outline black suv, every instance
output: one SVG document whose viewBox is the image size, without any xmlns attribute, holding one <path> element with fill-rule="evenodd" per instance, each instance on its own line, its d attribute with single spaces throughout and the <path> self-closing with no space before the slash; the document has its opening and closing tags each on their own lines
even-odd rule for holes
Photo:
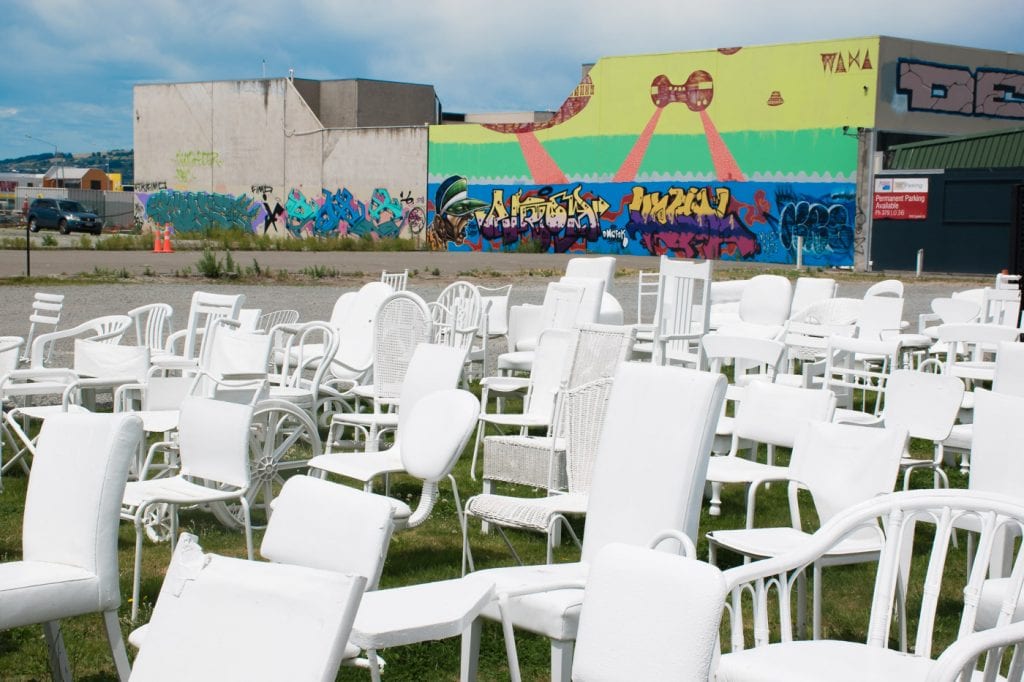
<svg viewBox="0 0 1024 682">
<path fill-rule="evenodd" d="M 90 211 L 79 202 L 71 200 L 38 198 L 31 203 L 27 216 L 28 225 L 31 232 L 36 232 L 42 228 L 55 228 L 62 234 L 67 234 L 73 230 L 89 232 L 98 236 L 102 230 L 102 222 L 96 214 Z"/>
</svg>

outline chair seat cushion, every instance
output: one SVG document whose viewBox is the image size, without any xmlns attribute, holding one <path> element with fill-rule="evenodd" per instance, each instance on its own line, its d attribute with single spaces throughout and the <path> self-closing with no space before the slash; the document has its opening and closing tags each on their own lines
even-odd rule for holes
<svg viewBox="0 0 1024 682">
<path fill-rule="evenodd" d="M 531 371 L 536 351 L 532 350 L 520 350 L 499 354 L 497 361 L 497 368 L 501 371 L 520 371 L 527 372 Z"/>
<path fill-rule="evenodd" d="M 832 682 L 843 682 L 924 680 L 934 664 L 932 660 L 878 647 L 870 647 L 859 643 L 829 640 L 780 643 L 723 655 L 720 660 L 715 679 L 720 682 L 818 682 L 825 680 Z M 976 673 L 972 678 L 981 680 L 981 673 Z"/>
<path fill-rule="evenodd" d="M 707 534 L 721 546 L 743 555 L 760 558 L 779 556 L 784 553 L 800 547 L 811 535 L 789 527 L 762 528 L 714 531 Z M 876 534 L 869 537 L 854 535 L 843 540 L 829 551 L 826 556 L 854 555 L 879 551 L 880 544 Z"/>
<path fill-rule="evenodd" d="M 0 629 L 5 629 L 70 617 L 118 607 L 120 599 L 116 594 L 105 603 L 100 603 L 98 576 L 79 567 L 63 564 L 35 561 L 13 561 L 0 564 Z"/>
<path fill-rule="evenodd" d="M 563 589 L 511 598 L 509 604 L 510 617 L 515 627 L 558 640 L 570 640 L 576 637 L 583 594 L 583 589 Z M 495 584 L 495 593 L 531 586 L 580 581 L 584 581 L 589 571 L 589 564 L 577 562 L 573 563 L 528 566 L 516 566 L 483 570 L 467 575 L 463 580 L 469 581 L 480 580 Z M 482 612 L 483 616 L 492 620 L 500 620 L 500 614 L 496 600 L 488 604 Z"/>
<path fill-rule="evenodd" d="M 467 503 L 466 512 L 485 521 L 505 526 L 530 529 L 545 533 L 551 521 L 557 514 L 568 514 L 581 515 L 586 513 L 588 497 L 582 494 L 553 495 L 533 498 L 488 494 L 472 496 Z"/>
<path fill-rule="evenodd" d="M 346 477 L 365 482 L 386 473 L 396 473 L 404 471 L 400 453 L 396 447 L 385 451 L 374 453 L 335 453 L 320 455 L 311 459 L 307 465 L 312 469 L 318 469 Z"/>
</svg>

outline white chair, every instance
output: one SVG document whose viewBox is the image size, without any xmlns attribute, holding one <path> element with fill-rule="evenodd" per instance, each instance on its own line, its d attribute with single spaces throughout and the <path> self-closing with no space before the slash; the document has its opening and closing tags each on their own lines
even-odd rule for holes
<svg viewBox="0 0 1024 682">
<path fill-rule="evenodd" d="M 659 283 L 654 322 L 652 361 L 656 364 L 676 364 L 695 368 L 699 367 L 699 338 L 709 331 L 710 296 L 712 261 L 699 262 L 674 260 L 662 255 L 659 271 Z"/>
<path fill-rule="evenodd" d="M 865 296 L 859 310 L 856 323 L 857 330 L 856 337 L 868 340 L 887 340 L 898 336 L 902 331 L 904 324 L 902 318 L 904 303 L 904 299 L 900 297 L 881 296 Z"/>
<path fill-rule="evenodd" d="M 708 533 L 710 563 L 716 564 L 718 553 L 723 549 L 753 559 L 776 557 L 799 548 L 810 536 L 802 527 L 797 495 L 799 487 L 809 491 L 820 522 L 825 523 L 846 508 L 877 495 L 892 491 L 907 438 L 905 428 L 872 428 L 854 425 L 817 422 L 808 422 L 796 437 L 789 466 L 785 476 L 761 479 L 752 487 L 748 500 L 748 528 L 734 530 L 718 530 Z M 881 545 L 876 534 L 866 530 L 851 536 L 814 562 L 813 635 L 816 640 L 821 635 L 821 570 L 823 565 L 843 565 L 877 560 Z M 749 528 L 755 516 L 756 486 L 772 480 L 789 481 L 789 506 L 792 526 Z"/>
<path fill-rule="evenodd" d="M 199 679 L 280 680 L 284 679 L 335 680 L 366 581 L 365 577 L 291 564 L 255 562 L 204 553 L 193 535 L 184 534 L 175 551 L 151 618 L 146 641 L 135 661 L 131 679 L 141 682 Z M 269 636 L 272 646 L 252 646 L 260 638 Z"/>
<path fill-rule="evenodd" d="M 727 456 L 712 457 L 709 462 L 707 480 L 711 484 L 710 515 L 719 516 L 721 512 L 721 490 L 723 484 L 743 483 L 749 486 L 766 477 L 786 476 L 786 468 L 775 465 L 774 452 L 776 447 L 793 448 L 797 434 L 807 422 L 831 421 L 835 407 L 835 397 L 830 391 L 773 384 L 766 382 L 754 382 L 745 389 L 742 400 L 737 403 L 735 415 L 731 420 L 730 446 Z M 766 444 L 766 463 L 760 463 L 754 456 L 760 443 Z M 739 451 L 748 446 L 752 455 L 749 459 L 739 456 Z"/>
<path fill-rule="evenodd" d="M 318 423 L 321 411 L 326 419 L 328 412 L 324 405 L 329 401 L 335 400 L 340 396 L 331 387 L 329 378 L 339 346 L 339 334 L 335 328 L 325 322 L 313 321 L 294 326 L 280 326 L 276 328 L 283 335 L 283 344 L 279 353 L 283 361 L 276 374 L 272 376 L 268 394 L 269 398 L 288 402 L 306 413 L 314 424 Z"/>
<path fill-rule="evenodd" d="M 800 316 L 811 306 L 835 298 L 837 290 L 837 283 L 834 279 L 817 277 L 798 277 L 793 288 L 791 304 L 788 320 Z"/>
<path fill-rule="evenodd" d="M 392 287 L 395 292 L 407 290 L 409 269 L 405 269 L 400 272 L 394 272 L 382 271 L 380 281 Z"/>
<path fill-rule="evenodd" d="M 864 294 L 865 299 L 873 297 L 890 297 L 902 299 L 904 296 L 904 286 L 901 281 L 893 279 L 887 279 L 875 283 L 868 287 Z"/>
<path fill-rule="evenodd" d="M 719 325 L 717 331 L 723 334 L 753 336 L 764 338 L 777 338 L 782 334 L 786 321 L 790 316 L 792 297 L 792 286 L 787 278 L 777 275 L 758 275 L 750 279 L 743 291 L 738 308 L 738 321 Z"/>
<path fill-rule="evenodd" d="M 129 310 L 127 314 L 132 320 L 135 338 L 135 344 L 148 347 L 154 353 L 158 354 L 163 351 L 167 336 L 172 332 L 172 324 L 173 308 L 167 303 L 152 303 Z"/>
<path fill-rule="evenodd" d="M 659 273 L 640 270 L 638 274 L 637 291 L 637 316 L 636 320 L 638 341 L 636 352 L 649 357 L 653 349 L 651 343 L 653 339 L 654 327 L 654 316 L 657 303 L 659 280 Z"/>
<path fill-rule="evenodd" d="M 579 313 L 586 290 L 579 286 L 551 281 L 547 286 L 543 303 L 539 306 L 526 304 L 511 307 L 509 315 L 508 352 L 498 355 L 497 368 L 502 375 L 517 372 L 531 372 L 534 360 L 534 354 L 542 332 L 549 329 L 568 330 L 578 326 Z"/>
<path fill-rule="evenodd" d="M 29 363 L 31 368 L 42 368 L 46 366 L 45 362 L 51 357 L 55 347 L 60 341 L 86 339 L 96 342 L 110 344 L 119 344 L 123 336 L 131 324 L 131 318 L 125 315 L 108 315 L 91 319 L 72 328 L 48 333 L 37 336 L 32 343 Z"/>
<path fill-rule="evenodd" d="M 564 392 L 560 399 L 560 408 L 564 425 L 563 457 L 566 471 L 566 489 L 564 494 L 549 489 L 549 495 L 542 497 L 529 497 L 483 493 L 472 497 L 466 502 L 465 516 L 478 518 L 496 527 L 518 563 L 523 564 L 504 530 L 505 527 L 545 533 L 547 537 L 547 563 L 552 564 L 555 530 L 558 525 L 564 526 L 579 547 L 579 540 L 565 516 L 585 514 L 597 449 L 597 440 L 603 426 L 612 379 L 608 378 L 595 380 Z M 463 534 L 463 572 L 468 561 L 470 570 L 474 569 L 468 533 Z"/>
<path fill-rule="evenodd" d="M 963 324 L 977 322 L 981 309 L 981 305 L 970 299 L 947 297 L 932 299 L 930 305 L 932 312 L 919 314 L 918 334 L 926 334 L 935 338 L 938 326 L 944 324 Z M 929 325 L 928 322 L 938 322 L 934 325 Z"/>
<path fill-rule="evenodd" d="M 371 282 L 362 286 L 358 291 L 344 294 L 337 300 L 328 323 L 337 330 L 337 348 L 330 366 L 331 379 L 327 382 L 328 386 L 343 395 L 354 386 L 364 381 L 372 367 L 374 321 L 383 301 L 394 292 L 390 285 L 380 282 Z M 324 353 L 324 349 L 313 346 L 303 351 L 307 358 Z M 279 354 L 275 354 L 275 361 L 281 365 Z"/>
<path fill-rule="evenodd" d="M 117 549 L 118 535 L 118 510 L 129 466 L 143 434 L 138 418 L 122 415 L 67 414 L 52 417 L 42 426 L 35 465 L 28 483 L 22 530 L 22 560 L 0 563 L 0 628 L 5 629 L 43 622 L 53 679 L 71 680 L 58 620 L 95 612 L 102 613 L 119 680 L 128 680 L 129 666 L 118 619 L 120 596 Z"/>
<path fill-rule="evenodd" d="M 474 344 L 469 353 L 467 359 L 471 366 L 479 363 L 480 371 L 477 377 L 481 378 L 492 372 L 492 362 L 489 348 L 496 339 L 505 337 L 507 346 L 509 308 L 509 302 L 512 284 L 499 287 L 490 287 L 477 286 L 485 312 L 481 329 L 477 332 Z"/>
<path fill-rule="evenodd" d="M 586 256 L 570 258 L 566 265 L 565 274 L 561 281 L 567 281 L 577 278 L 595 278 L 603 281 L 602 293 L 599 302 L 599 309 L 595 318 L 583 322 L 613 325 L 620 325 L 624 323 L 622 306 L 611 293 L 612 284 L 615 276 L 616 260 L 615 256 Z"/>
<path fill-rule="evenodd" d="M 467 282 L 457 281 L 447 286 L 439 295 L 435 302 L 431 304 L 434 322 L 434 342 L 453 346 L 461 349 L 468 354 L 476 335 L 483 326 L 484 310 L 480 294 L 475 286 Z"/>
<path fill-rule="evenodd" d="M 206 332 L 214 320 L 225 317 L 237 321 L 239 312 L 245 301 L 245 295 L 216 294 L 197 290 L 192 296 L 185 328 L 170 334 L 167 338 L 163 354 L 155 355 L 153 359 L 155 365 L 172 369 L 190 369 L 196 366 L 201 355 Z M 181 342 L 180 350 L 176 347 Z"/>
<path fill-rule="evenodd" d="M 725 325 L 734 323 L 739 321 L 738 310 L 743 293 L 750 281 L 748 278 L 740 280 L 734 280 L 716 281 L 711 284 L 710 299 L 711 310 L 709 316 L 710 329 L 715 330 Z"/>
<path fill-rule="evenodd" d="M 808 387 L 812 385 L 816 375 L 815 364 L 824 360 L 829 336 L 853 336 L 856 331 L 856 323 L 863 305 L 863 299 L 845 298 L 839 297 L 813 303 L 791 317 L 787 322 L 781 340 L 786 344 L 791 374 L 796 370 L 795 364 L 798 360 L 802 363 L 802 385 Z"/>
<path fill-rule="evenodd" d="M 833 419 L 837 422 L 855 424 L 875 424 L 882 411 L 887 381 L 892 372 L 898 365 L 900 354 L 899 340 L 888 341 L 836 336 L 829 337 L 822 381 L 822 388 L 830 390 L 836 395 L 838 408 Z"/>
<path fill-rule="evenodd" d="M 433 344 L 421 344 L 416 347 L 403 380 L 397 413 L 386 413 L 377 415 L 345 414 L 333 414 L 328 440 L 328 449 L 332 451 L 342 429 L 355 425 L 368 430 L 372 421 L 379 427 L 394 428 L 394 441 L 389 449 L 379 452 L 329 452 L 308 461 L 309 468 L 323 476 L 328 473 L 361 481 L 366 491 L 372 490 L 372 482 L 376 477 L 404 471 L 402 452 L 406 426 L 414 408 L 429 395 L 438 391 L 456 387 L 461 370 L 464 356 L 461 350 L 448 346 Z"/>
<path fill-rule="evenodd" d="M 24 353 L 20 360 L 27 363 L 31 358 L 31 351 L 36 332 L 37 325 L 44 325 L 52 327 L 51 331 L 56 331 L 60 320 L 65 295 L 61 294 L 55 294 L 36 292 L 33 298 L 32 311 L 29 318 L 30 324 L 29 331 L 23 347 Z"/>
<path fill-rule="evenodd" d="M 253 558 L 252 533 L 248 502 L 246 498 L 250 483 L 250 474 L 248 453 L 253 405 L 233 403 L 206 398 L 192 397 L 181 404 L 177 444 L 181 470 L 175 475 L 149 479 L 144 478 L 156 447 L 151 448 L 140 474 L 140 480 L 127 484 L 122 505 L 122 518 L 134 521 L 136 535 L 133 585 L 132 620 L 137 618 L 140 603 L 143 535 L 143 523 L 148 507 L 159 504 L 170 505 L 172 550 L 177 527 L 177 510 L 179 506 L 238 499 L 242 511 L 248 558 Z"/>
<path fill-rule="evenodd" d="M 708 680 L 717 654 L 718 630 L 727 593 L 723 574 L 716 568 L 690 558 L 613 542 L 598 552 L 586 582 L 572 669 L 572 679 L 581 682 L 615 682 L 623 680 Z"/>
<path fill-rule="evenodd" d="M 982 495 L 968 490 L 928 490 L 904 491 L 868 500 L 838 513 L 816 533 L 782 556 L 726 570 L 725 580 L 731 595 L 730 623 L 731 645 L 719 659 L 715 679 L 724 682 L 757 682 L 791 680 L 828 680 L 851 682 L 855 680 L 953 682 L 966 670 L 968 679 L 1021 679 L 1022 651 L 1016 647 L 1007 678 L 998 678 L 1004 648 L 1024 641 L 1024 624 L 1008 624 L 1024 578 L 1024 565 L 1018 552 L 1012 577 L 1000 603 L 1002 610 L 995 630 L 973 633 L 980 611 L 976 599 L 987 575 L 987 554 L 1001 528 L 1024 529 L 1024 509 L 1018 501 L 995 495 Z M 792 586 L 796 577 L 858 535 L 867 531 L 873 536 L 879 556 L 865 638 L 857 642 L 836 640 L 796 641 L 790 607 Z M 979 559 L 965 577 L 950 572 L 948 561 L 956 554 L 948 551 L 955 525 L 963 519 L 978 519 L 982 533 Z M 905 604 L 919 604 L 917 615 L 910 622 L 917 624 L 912 653 L 889 648 L 893 630 L 893 614 Z M 959 636 L 936 660 L 932 658 L 939 651 L 934 629 L 940 617 L 960 621 L 952 627 Z M 915 574 L 905 562 L 916 541 L 929 549 Z M 983 670 L 973 674 L 979 655 L 987 654 Z M 748 634 L 753 624 L 753 647 Z"/>
<path fill-rule="evenodd" d="M 1021 294 L 1020 289 L 992 289 L 986 288 L 983 293 L 981 317 L 983 323 L 1007 326 L 1016 328 L 1020 326 L 1020 306 Z"/>
<path fill-rule="evenodd" d="M 724 399 L 725 378 L 682 368 L 655 366 L 648 363 L 623 363 L 617 371 L 607 410 L 611 416 L 600 435 L 594 473 L 587 509 L 587 525 L 580 562 L 537 566 L 520 566 L 477 571 L 461 579 L 468 584 L 493 584 L 497 593 L 531 586 L 584 582 L 597 552 L 609 543 L 620 542 L 646 547 L 665 529 L 674 529 L 673 540 L 658 545 L 666 551 L 692 542 L 674 540 L 679 537 L 695 538 L 706 467 L 716 418 Z M 550 638 L 553 680 L 568 680 L 583 591 L 579 589 L 561 589 L 510 598 L 506 612 L 512 625 Z M 463 671 L 476 670 L 479 647 L 480 621 L 463 635 Z M 488 619 L 501 618 L 497 604 L 492 601 L 482 613 Z M 638 482 L 642 479 L 644 492 L 638 493 Z"/>
</svg>

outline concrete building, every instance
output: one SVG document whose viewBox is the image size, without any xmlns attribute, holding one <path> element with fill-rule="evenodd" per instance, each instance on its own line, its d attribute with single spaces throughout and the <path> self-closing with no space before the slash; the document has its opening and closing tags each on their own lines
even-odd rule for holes
<svg viewBox="0 0 1024 682">
<path fill-rule="evenodd" d="M 137 86 L 135 92 L 135 154 L 139 215 L 187 231 L 215 224 L 293 236 L 339 234 L 424 237 L 433 247 L 451 250 L 514 250 L 525 242 L 553 251 L 636 254 L 793 263 L 802 244 L 802 262 L 818 267 L 871 267 L 874 177 L 891 145 L 1020 126 L 1024 119 L 1024 55 L 876 36 L 779 45 L 605 58 L 584 67 L 580 82 L 557 111 L 509 115 L 441 114 L 432 86 L 356 81 L 263 80 Z"/>
</svg>

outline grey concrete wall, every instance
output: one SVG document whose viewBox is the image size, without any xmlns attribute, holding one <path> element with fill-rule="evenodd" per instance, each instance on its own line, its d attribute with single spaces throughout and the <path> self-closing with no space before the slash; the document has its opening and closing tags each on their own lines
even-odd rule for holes
<svg viewBox="0 0 1024 682">
<path fill-rule="evenodd" d="M 359 95 L 357 81 L 353 80 L 339 80 L 320 82 L 320 104 L 319 117 L 325 128 L 352 128 L 359 125 L 357 111 L 357 101 Z"/>
<path fill-rule="evenodd" d="M 1018 54 L 883 37 L 880 42 L 878 62 L 878 100 L 875 127 L 879 130 L 924 134 L 965 134 L 1024 125 L 1024 103 L 1003 101 L 1006 94 L 998 88 L 1008 87 L 1019 94 L 1024 88 L 1024 54 Z M 943 91 L 946 96 L 937 98 L 933 93 Z"/>
<path fill-rule="evenodd" d="M 437 115 L 435 93 L 433 86 L 365 80 L 358 80 L 358 126 L 417 126 L 437 123 Z"/>
</svg>

